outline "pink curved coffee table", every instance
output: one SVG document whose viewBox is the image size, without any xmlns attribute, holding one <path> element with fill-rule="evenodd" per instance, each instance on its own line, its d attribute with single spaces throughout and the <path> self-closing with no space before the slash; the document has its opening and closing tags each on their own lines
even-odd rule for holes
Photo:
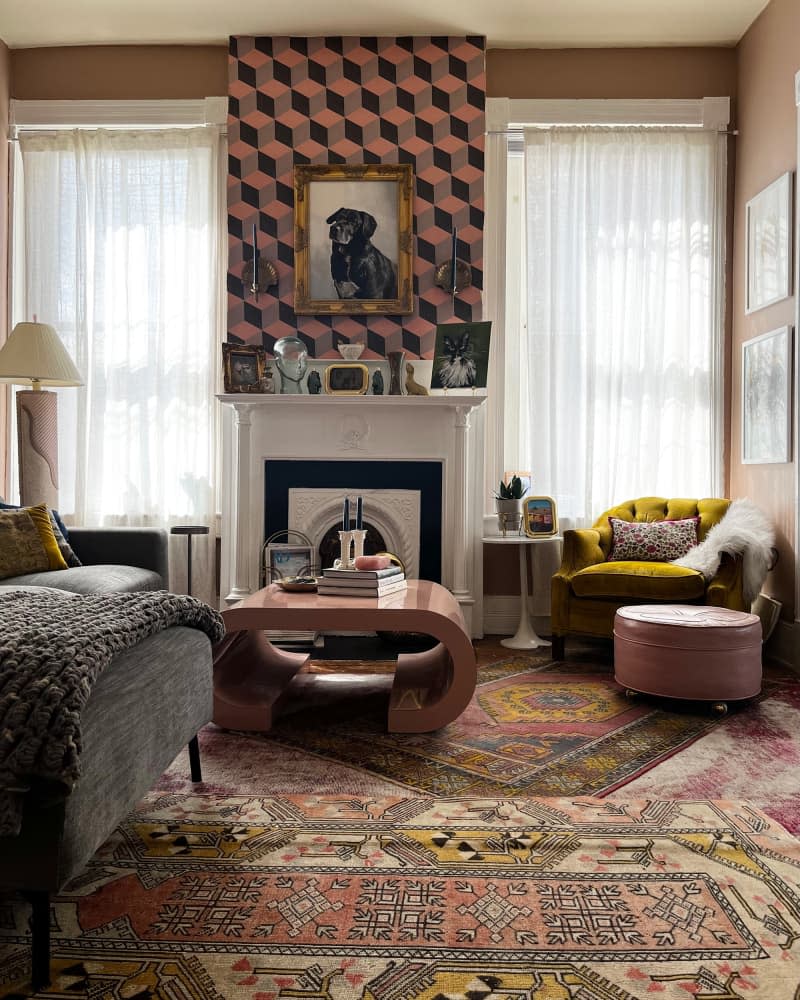
<svg viewBox="0 0 800 1000">
<path fill-rule="evenodd" d="M 457 718 L 469 703 L 475 688 L 477 673 L 475 653 L 458 604 L 448 590 L 433 581 L 409 581 L 407 591 L 380 598 L 356 598 L 285 592 L 274 584 L 255 593 L 221 613 L 228 633 L 214 650 L 214 722 L 225 728 L 269 731 L 275 711 L 297 672 L 308 660 L 310 655 L 287 652 L 272 645 L 264 636 L 263 629 L 360 631 L 368 630 L 424 633 L 438 640 L 438 646 L 420 653 L 400 654 L 397 661 L 388 712 L 388 731 L 418 733 L 436 730 Z"/>
</svg>

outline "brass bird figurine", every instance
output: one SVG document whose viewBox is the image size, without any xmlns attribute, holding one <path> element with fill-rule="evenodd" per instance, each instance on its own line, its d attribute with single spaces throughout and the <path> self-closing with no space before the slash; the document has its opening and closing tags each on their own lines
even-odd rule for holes
<svg viewBox="0 0 800 1000">
<path fill-rule="evenodd" d="M 406 369 L 407 375 L 405 385 L 407 395 L 429 395 L 428 389 L 414 380 L 414 368 L 412 364 L 406 363 Z"/>
</svg>

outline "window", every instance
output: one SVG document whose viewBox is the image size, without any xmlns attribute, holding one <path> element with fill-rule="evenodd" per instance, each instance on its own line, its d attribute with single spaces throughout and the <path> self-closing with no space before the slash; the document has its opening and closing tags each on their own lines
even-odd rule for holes
<svg viewBox="0 0 800 1000">
<path fill-rule="evenodd" d="M 114 128 L 20 129 L 14 186 L 17 212 L 15 318 L 37 316 L 56 329 L 85 379 L 84 388 L 59 390 L 60 509 L 79 524 L 166 525 L 188 521 L 212 526 L 215 512 L 215 399 L 219 368 L 222 270 L 221 245 L 220 129 L 211 127 L 127 128 L 116 122 Z"/>
<path fill-rule="evenodd" d="M 503 302 L 505 392 L 502 435 L 495 435 L 490 467 L 532 469 L 534 492 L 556 497 L 562 521 L 585 526 L 612 504 L 643 495 L 702 496 L 718 494 L 721 468 L 721 343 L 724 195 L 724 141 L 713 128 L 668 126 L 557 125 L 548 122 L 545 127 L 521 127 L 490 138 L 504 147 L 505 266 L 493 298 Z"/>
</svg>

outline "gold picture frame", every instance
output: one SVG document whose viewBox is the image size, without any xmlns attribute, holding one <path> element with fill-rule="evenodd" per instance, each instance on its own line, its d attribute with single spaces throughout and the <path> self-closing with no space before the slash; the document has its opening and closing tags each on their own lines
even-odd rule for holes
<svg viewBox="0 0 800 1000">
<path fill-rule="evenodd" d="M 365 395 L 369 385 L 369 372 L 366 365 L 358 363 L 336 363 L 328 365 L 324 373 L 324 390 L 327 395 Z"/>
<path fill-rule="evenodd" d="M 407 315 L 413 313 L 413 172 L 410 164 L 381 164 L 363 165 L 332 164 L 328 165 L 297 165 L 294 169 L 295 245 L 295 313 L 302 315 L 327 314 L 386 314 Z"/>
<path fill-rule="evenodd" d="M 553 536 L 558 533 L 558 523 L 556 503 L 553 498 L 546 496 L 526 497 L 523 501 L 523 513 L 525 534 L 532 538 L 541 538 Z"/>
<path fill-rule="evenodd" d="M 266 351 L 261 347 L 222 343 L 224 389 L 225 393 L 264 393 L 266 365 Z"/>
</svg>

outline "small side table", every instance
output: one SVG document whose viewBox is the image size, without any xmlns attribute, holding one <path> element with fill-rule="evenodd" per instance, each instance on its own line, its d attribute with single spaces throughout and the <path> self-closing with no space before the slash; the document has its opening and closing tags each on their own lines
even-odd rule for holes
<svg viewBox="0 0 800 1000">
<path fill-rule="evenodd" d="M 516 633 L 510 638 L 501 640 L 501 645 L 513 649 L 530 649 L 550 647 L 550 642 L 538 636 L 532 625 L 528 611 L 527 598 L 527 555 L 528 547 L 541 544 L 545 542 L 560 541 L 561 535 L 553 535 L 542 538 L 532 538 L 525 535 L 484 536 L 481 541 L 488 544 L 517 545 L 519 552 L 520 591 L 520 617 Z"/>
<path fill-rule="evenodd" d="M 171 528 L 171 534 L 187 535 L 187 594 L 192 595 L 191 583 L 192 581 L 192 535 L 209 534 L 209 527 L 204 525 L 179 525 Z"/>
</svg>

